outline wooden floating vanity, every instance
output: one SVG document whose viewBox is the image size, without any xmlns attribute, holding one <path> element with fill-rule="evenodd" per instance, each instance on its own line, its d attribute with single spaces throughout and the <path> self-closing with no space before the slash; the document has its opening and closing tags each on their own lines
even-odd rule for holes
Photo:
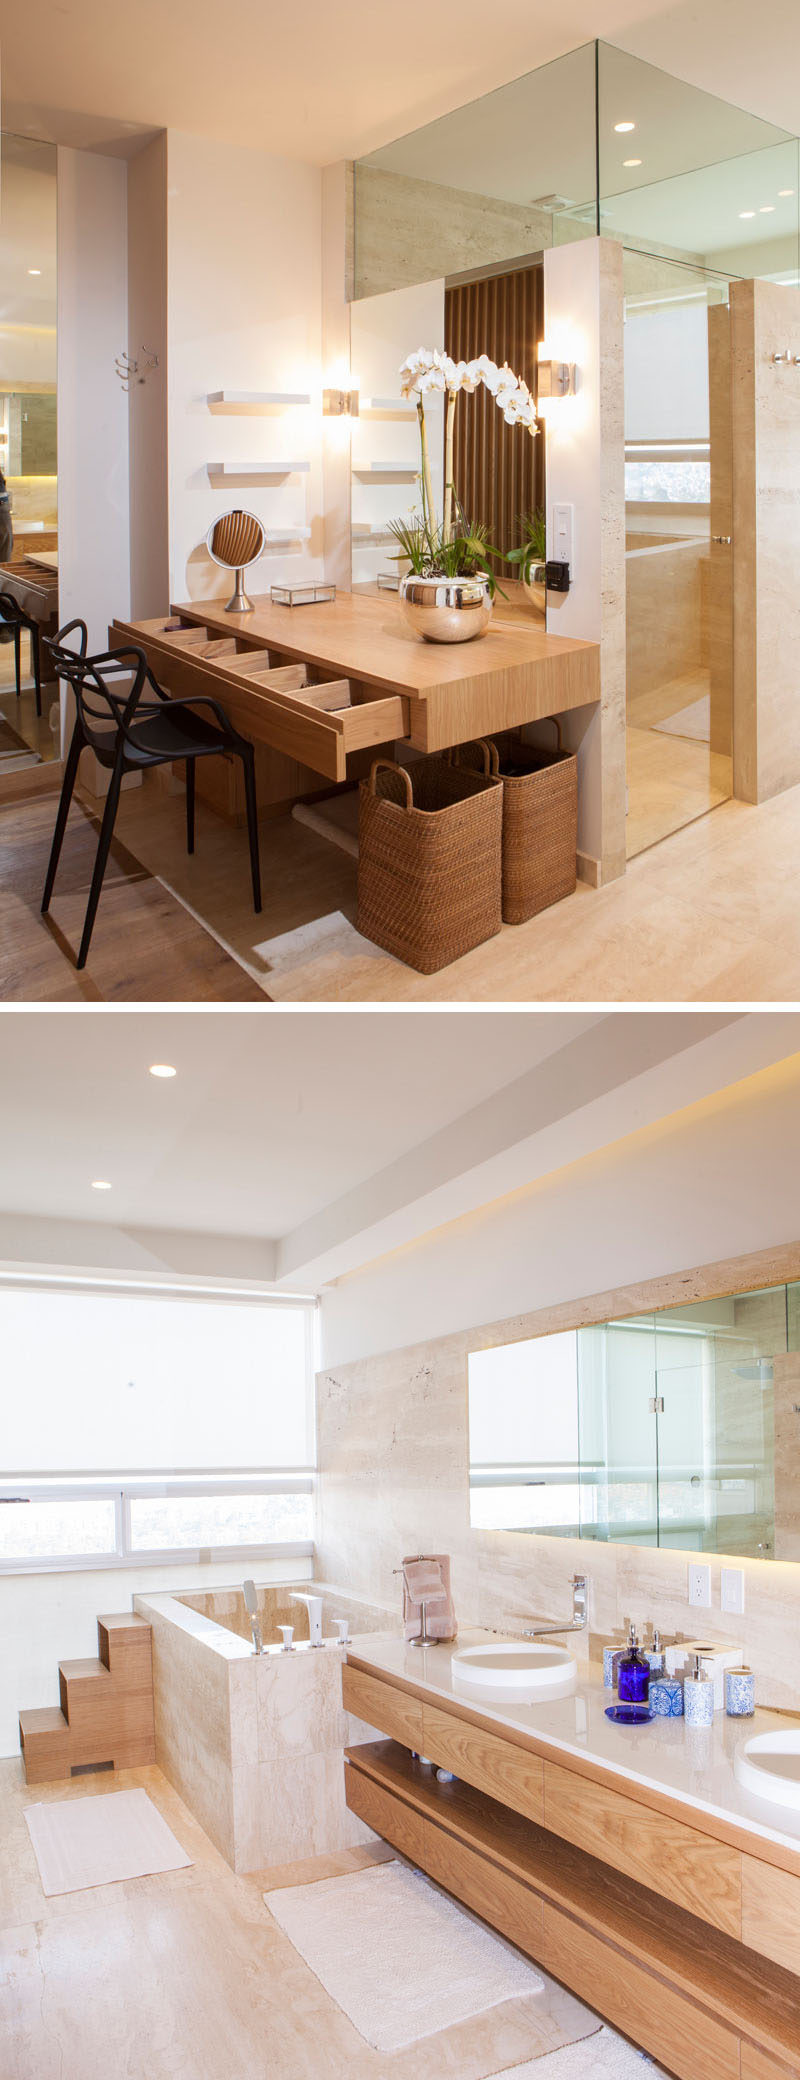
<svg viewBox="0 0 800 2080">
<path fill-rule="evenodd" d="M 474 737 L 600 701 L 599 645 L 548 635 L 518 611 L 498 612 L 486 637 L 459 646 L 433 645 L 420 641 L 406 625 L 399 600 L 339 594 L 331 604 L 290 608 L 257 598 L 252 614 L 227 614 L 220 602 L 183 603 L 164 616 L 136 622 L 114 621 L 108 633 L 112 647 L 129 641 L 144 649 L 157 679 L 175 697 L 208 692 L 218 699 L 236 727 L 257 745 L 295 763 L 295 773 L 276 770 L 258 790 L 262 801 L 284 799 L 310 786 L 357 777 L 347 759 L 404 740 L 422 752 L 434 752 Z"/>
<path fill-rule="evenodd" d="M 635 1775 L 608 1768 L 590 1749 L 575 1754 L 540 1730 L 549 1712 L 560 1729 L 569 1722 L 562 1706 L 536 1707 L 538 1730 L 527 1734 L 503 1721 L 525 1715 L 519 1706 L 477 1707 L 450 1693 L 448 1648 L 413 1657 L 383 1642 L 368 1650 L 350 1648 L 342 1674 L 344 1707 L 389 1738 L 346 1751 L 346 1802 L 368 1825 L 683 2080 L 800 2080 L 800 1827 L 796 1846 L 779 1839 L 783 1811 L 763 1805 L 763 1819 L 749 1828 L 734 1796 L 730 1815 L 703 1805 L 703 1757 L 688 1757 L 692 1790 L 684 1799 L 657 1786 L 660 1725 L 650 1755 L 644 1745 L 649 1726 L 635 1734 Z M 440 1785 L 433 1771 L 413 1758 L 411 1750 L 455 1774 L 457 1781 Z M 569 1702 L 573 1727 L 588 1726 L 584 1692 Z M 748 1729 L 729 1722 L 732 1746 Z M 717 1793 L 728 1751 L 713 1773 Z"/>
</svg>

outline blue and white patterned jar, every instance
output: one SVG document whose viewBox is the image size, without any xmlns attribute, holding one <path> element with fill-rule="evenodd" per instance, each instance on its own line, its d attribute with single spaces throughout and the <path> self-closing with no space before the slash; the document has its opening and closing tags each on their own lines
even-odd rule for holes
<svg viewBox="0 0 800 2080">
<path fill-rule="evenodd" d="M 684 1679 L 684 1716 L 688 1726 L 710 1726 L 713 1722 L 715 1706 L 713 1681 L 702 1668 L 698 1657 L 696 1657 L 693 1672 Z"/>
<path fill-rule="evenodd" d="M 603 1682 L 605 1688 L 615 1688 L 617 1683 L 618 1668 L 619 1660 L 626 1650 L 623 1645 L 613 1646 L 604 1647 L 603 1654 Z"/>
<path fill-rule="evenodd" d="M 753 1672 L 747 1667 L 725 1670 L 725 1705 L 728 1716 L 739 1717 L 753 1716 L 755 1709 L 755 1685 Z"/>
<path fill-rule="evenodd" d="M 681 1718 L 684 1713 L 684 1699 L 683 1686 L 679 1678 L 667 1677 L 658 1677 L 650 1683 L 649 1696 L 649 1705 L 654 1715 L 669 1718 Z"/>
</svg>

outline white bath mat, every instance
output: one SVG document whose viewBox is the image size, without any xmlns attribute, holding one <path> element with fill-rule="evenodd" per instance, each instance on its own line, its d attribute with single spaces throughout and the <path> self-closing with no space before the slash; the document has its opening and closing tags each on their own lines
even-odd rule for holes
<svg viewBox="0 0 800 2080">
<path fill-rule="evenodd" d="M 660 2080 L 663 2069 L 607 2027 L 603 2025 L 595 2034 L 576 2043 L 504 2071 L 494 2080 Z"/>
<path fill-rule="evenodd" d="M 380 2052 L 393 2052 L 508 2000 L 543 1991 L 543 1979 L 518 1953 L 473 1918 L 423 1876 L 395 1861 L 350 1875 L 264 1894 L 266 1905 L 309 1966 L 364 2039 Z"/>
<path fill-rule="evenodd" d="M 49 1896 L 189 1866 L 193 1860 L 187 1856 L 145 1790 L 138 1790 L 85 1796 L 27 1807 L 24 1813 L 38 1865 L 43 1891 Z"/>
<path fill-rule="evenodd" d="M 706 695 L 653 726 L 659 732 L 678 736 L 687 739 L 708 743 L 710 739 L 710 696 Z"/>
</svg>

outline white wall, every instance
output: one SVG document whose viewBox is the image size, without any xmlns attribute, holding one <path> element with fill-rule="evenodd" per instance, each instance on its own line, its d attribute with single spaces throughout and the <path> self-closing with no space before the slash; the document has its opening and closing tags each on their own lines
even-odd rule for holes
<svg viewBox="0 0 800 2080">
<path fill-rule="evenodd" d="M 160 363 L 129 393 L 131 582 L 131 617 L 148 618 L 165 611 L 169 604 L 167 396 L 167 176 L 166 133 L 159 134 L 128 163 L 127 198 L 128 268 L 128 352 L 136 359 L 145 347 Z"/>
<path fill-rule="evenodd" d="M 796 1055 L 780 1067 L 762 1072 L 627 1138 L 424 1238 L 323 1290 L 321 1309 L 323 1365 L 328 1368 L 459 1330 L 672 1271 L 795 1239 L 798 1233 L 796 1160 L 800 1147 L 800 1059 Z"/>
<path fill-rule="evenodd" d="M 258 1582 L 311 1579 L 314 1565 L 310 1559 L 251 1562 L 236 1561 L 183 1565 L 0 1576 L 0 1757 L 18 1753 L 18 1711 L 59 1703 L 58 1660 L 97 1655 L 96 1616 L 131 1610 L 133 1596 L 162 1590 L 179 1591 L 240 1582 L 249 1570 Z"/>
<path fill-rule="evenodd" d="M 226 595 L 231 579 L 210 562 L 203 543 L 215 516 L 240 504 L 256 513 L 266 527 L 311 527 L 311 540 L 288 549 L 269 549 L 250 575 L 250 591 L 265 592 L 278 580 L 323 574 L 321 373 L 321 177 L 319 169 L 227 143 L 171 131 L 168 135 L 168 296 L 170 524 L 170 585 L 172 601 Z M 311 392 L 311 408 L 292 408 L 278 417 L 212 416 L 206 404 L 207 393 L 220 390 Z M 206 464 L 279 460 L 310 460 L 311 473 L 269 483 L 240 476 L 233 486 L 209 483 Z"/>
<path fill-rule="evenodd" d="M 78 614 L 88 622 L 90 648 L 105 648 L 109 620 L 129 613 L 128 400 L 115 373 L 114 360 L 128 345 L 127 288 L 126 162 L 66 147 L 58 148 L 58 413 L 59 599 L 62 624 Z"/>
</svg>

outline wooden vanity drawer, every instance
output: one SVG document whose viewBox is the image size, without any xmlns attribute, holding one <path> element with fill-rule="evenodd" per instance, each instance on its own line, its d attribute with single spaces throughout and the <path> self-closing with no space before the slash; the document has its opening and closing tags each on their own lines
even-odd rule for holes
<svg viewBox="0 0 800 2080">
<path fill-rule="evenodd" d="M 408 701 L 398 694 L 351 702 L 351 683 L 320 671 L 314 684 L 302 660 L 287 658 L 265 647 L 236 648 L 236 637 L 218 637 L 202 626 L 172 627 L 168 616 L 132 624 L 115 622 L 108 632 L 112 646 L 130 642 L 143 650 L 160 684 L 177 698 L 210 695 L 218 701 L 233 726 L 255 744 L 263 744 L 337 783 L 346 780 L 348 754 L 393 743 L 408 734 Z M 323 705 L 336 698 L 340 707 Z"/>
<path fill-rule="evenodd" d="M 741 2048 L 741 2080 L 800 2080 L 800 2063 L 785 2064 L 776 2062 L 761 2051 L 743 2042 Z"/>
<path fill-rule="evenodd" d="M 503 1739 L 461 1720 L 455 1716 L 424 1704 L 422 1740 L 423 1753 L 438 1765 L 453 1771 L 463 1781 L 488 1794 L 512 1810 L 538 1823 L 544 1820 L 543 1765 L 541 1759 Z"/>
<path fill-rule="evenodd" d="M 667 2057 L 668 2069 L 684 2080 L 740 2080 L 739 2037 L 689 1999 L 669 1987 L 663 1980 L 624 1957 L 624 1962 L 613 1948 L 545 1900 L 543 1912 L 543 1943 L 540 1955 L 544 1967 L 656 2059 Z"/>
<path fill-rule="evenodd" d="M 746 1855 L 742 1859 L 742 1942 L 794 1973 L 800 1975 L 800 1877 Z M 800 1983 L 797 1999 L 800 2007 Z"/>
<path fill-rule="evenodd" d="M 435 1826 L 425 1822 L 424 1868 L 433 1879 L 530 1956 L 541 1959 L 543 1918 L 543 1902 L 540 1896 L 498 1866 Z"/>
<path fill-rule="evenodd" d="M 420 1867 L 424 1867 L 425 1849 L 425 1824 L 421 1814 L 390 1794 L 350 1763 L 345 1763 L 345 1792 L 347 1805 L 362 1821 Z"/>
<path fill-rule="evenodd" d="M 737 1939 L 741 1933 L 741 1859 L 738 1851 L 581 1775 L 548 1763 L 544 1769 L 544 1824 L 546 1828 Z"/>
<path fill-rule="evenodd" d="M 346 1663 L 342 1669 L 342 1694 L 344 1709 L 372 1727 L 418 1753 L 423 1752 L 423 1732 L 422 1705 L 420 1700 Z"/>
</svg>

